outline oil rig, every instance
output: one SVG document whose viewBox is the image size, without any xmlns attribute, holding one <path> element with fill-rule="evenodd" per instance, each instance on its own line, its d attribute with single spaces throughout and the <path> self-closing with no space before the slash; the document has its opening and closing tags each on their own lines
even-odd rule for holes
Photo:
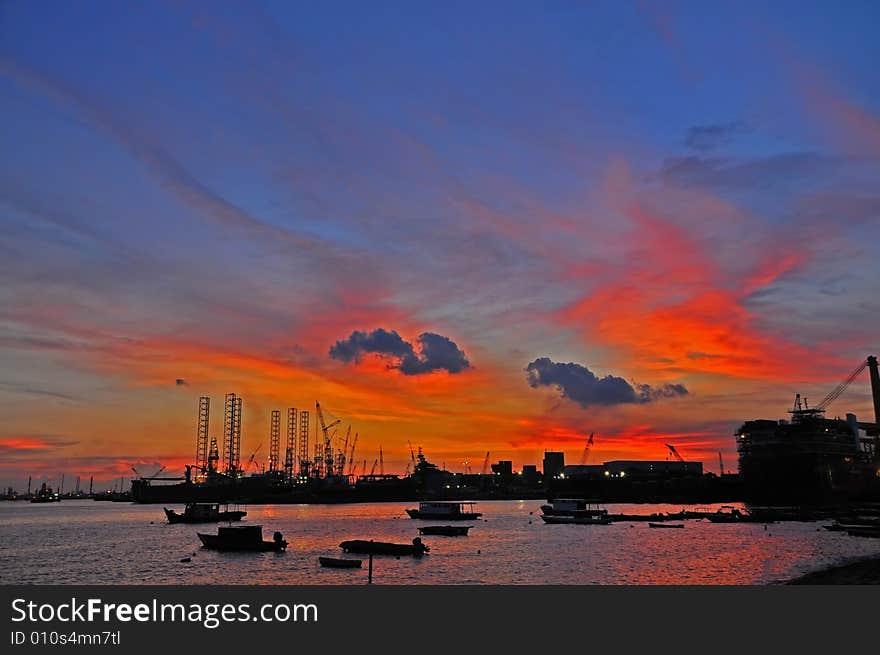
<svg viewBox="0 0 880 655">
<path fill-rule="evenodd" d="M 186 466 L 183 477 L 142 476 L 132 480 L 131 500 L 142 503 L 175 502 L 345 502 L 355 495 L 375 497 L 408 495 L 413 484 L 407 476 L 385 475 L 381 448 L 370 474 L 366 474 L 366 459 L 360 476 L 355 475 L 355 454 L 358 438 L 349 425 L 343 435 L 341 429 L 342 419 L 331 415 L 316 401 L 315 405 L 314 442 L 310 444 L 312 420 L 310 410 L 289 407 L 286 412 L 286 428 L 282 458 L 282 410 L 272 409 L 269 416 L 268 457 L 260 470 L 253 470 L 261 442 L 243 464 L 241 454 L 242 398 L 234 393 L 226 393 L 224 400 L 224 416 L 221 439 L 210 433 L 211 397 L 199 397 L 196 427 L 195 463 Z M 381 472 L 375 474 L 378 462 Z"/>
<path fill-rule="evenodd" d="M 880 378 L 877 356 L 871 355 L 861 362 L 847 378 L 815 405 L 810 406 L 806 398 L 797 393 L 789 419 L 770 420 L 764 419 L 746 421 L 735 433 L 745 501 L 753 503 L 772 504 L 800 504 L 835 503 L 861 499 L 880 499 Z M 868 368 L 874 411 L 874 422 L 861 422 L 853 413 L 846 413 L 845 419 L 825 417 L 826 409 Z"/>
</svg>

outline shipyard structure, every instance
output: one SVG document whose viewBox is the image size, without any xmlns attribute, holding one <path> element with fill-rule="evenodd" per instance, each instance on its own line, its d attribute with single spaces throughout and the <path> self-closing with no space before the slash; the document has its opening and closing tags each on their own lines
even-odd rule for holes
<svg viewBox="0 0 880 655">
<path fill-rule="evenodd" d="M 747 421 L 735 432 L 744 500 L 752 503 L 773 504 L 837 503 L 863 499 L 880 499 L 880 378 L 876 356 L 869 356 L 840 384 L 818 403 L 812 406 L 798 394 L 787 419 L 760 419 Z M 853 413 L 847 413 L 844 418 L 827 418 L 827 408 L 868 368 L 874 413 L 874 422 L 861 422 Z"/>
</svg>

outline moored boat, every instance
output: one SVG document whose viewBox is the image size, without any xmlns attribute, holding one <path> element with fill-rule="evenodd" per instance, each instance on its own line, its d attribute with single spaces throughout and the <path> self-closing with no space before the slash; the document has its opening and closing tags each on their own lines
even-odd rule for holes
<svg viewBox="0 0 880 655">
<path fill-rule="evenodd" d="M 482 516 L 482 513 L 473 511 L 474 502 L 420 502 L 418 509 L 406 509 L 406 513 L 413 519 L 446 520 L 475 520 Z"/>
<path fill-rule="evenodd" d="M 583 501 L 580 509 L 573 510 L 569 513 L 565 514 L 558 514 L 554 513 L 541 515 L 541 519 L 546 523 L 551 524 L 605 525 L 612 524 L 612 519 L 607 510 L 596 503 L 592 502 Z"/>
<path fill-rule="evenodd" d="M 557 499 L 553 499 L 547 504 L 541 505 L 540 509 L 543 515 L 554 516 L 572 516 L 576 512 L 582 512 L 589 509 L 589 502 L 583 499 L 568 499 L 561 498 Z"/>
<path fill-rule="evenodd" d="M 218 535 L 196 533 L 205 548 L 222 551 L 248 551 L 252 552 L 283 551 L 288 545 L 281 532 L 274 532 L 272 541 L 262 540 L 262 526 L 231 526 L 218 528 Z"/>
<path fill-rule="evenodd" d="M 427 535 L 458 536 L 467 536 L 469 530 L 472 526 L 426 526 L 418 528 L 420 534 Z"/>
<path fill-rule="evenodd" d="M 321 566 L 331 568 L 361 568 L 362 564 L 362 560 L 358 559 L 348 559 L 325 557 L 321 556 L 318 559 Z"/>
<path fill-rule="evenodd" d="M 420 537 L 415 537 L 411 544 L 401 544 L 384 542 L 380 542 L 369 540 L 355 540 L 343 541 L 340 545 L 344 552 L 363 554 L 386 555 L 407 555 L 420 556 L 429 551 L 431 549 L 422 543 Z"/>
<path fill-rule="evenodd" d="M 247 513 L 246 511 L 236 510 L 228 510 L 221 511 L 218 503 L 187 503 L 182 514 L 167 508 L 163 508 L 169 523 L 175 524 L 180 523 L 202 523 L 228 521 L 240 521 Z"/>
<path fill-rule="evenodd" d="M 650 528 L 680 528 L 678 529 L 684 528 L 684 524 L 675 524 L 661 523 L 649 522 L 648 524 Z"/>
</svg>

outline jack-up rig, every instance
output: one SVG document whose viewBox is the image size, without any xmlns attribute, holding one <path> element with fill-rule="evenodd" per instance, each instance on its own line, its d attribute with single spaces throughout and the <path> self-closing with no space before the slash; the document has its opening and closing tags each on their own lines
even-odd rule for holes
<svg viewBox="0 0 880 655">
<path fill-rule="evenodd" d="M 412 483 L 408 476 L 385 475 L 381 445 L 377 461 L 381 471 L 356 476 L 354 455 L 359 436 L 350 425 L 342 432 L 343 420 L 331 414 L 316 400 L 314 441 L 310 452 L 311 415 L 308 409 L 287 408 L 286 440 L 282 459 L 282 410 L 273 408 L 269 415 L 268 456 L 255 473 L 250 470 L 263 443 L 255 449 L 245 464 L 241 463 L 242 417 L 243 398 L 234 393 L 226 393 L 224 400 L 224 418 L 221 438 L 210 433 L 211 397 L 199 397 L 196 427 L 196 450 L 194 464 L 186 465 L 184 477 L 140 476 L 132 481 L 132 499 L 137 502 L 209 502 L 271 500 L 281 502 L 313 501 L 317 496 L 329 501 L 345 499 L 344 494 L 359 491 L 361 495 L 405 492 Z"/>
</svg>

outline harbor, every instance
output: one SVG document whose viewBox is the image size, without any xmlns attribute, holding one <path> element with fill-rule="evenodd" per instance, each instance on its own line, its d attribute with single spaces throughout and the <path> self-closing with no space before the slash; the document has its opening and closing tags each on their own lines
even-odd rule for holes
<svg viewBox="0 0 880 655">
<path fill-rule="evenodd" d="M 473 524 L 467 537 L 421 536 L 431 551 L 422 557 L 376 556 L 372 584 L 438 585 L 473 584 L 777 584 L 817 570 L 880 554 L 880 541 L 822 529 L 830 520 L 719 524 L 702 519 L 684 521 L 684 529 L 652 530 L 646 522 L 614 522 L 609 525 L 546 525 L 538 519 L 541 502 L 527 501 L 486 501 L 476 504 L 484 516 Z M 306 584 L 310 585 L 367 584 L 367 567 L 344 570 L 319 566 L 318 557 L 344 558 L 341 541 L 362 539 L 405 544 L 420 534 L 417 527 L 434 524 L 406 517 L 407 503 L 368 503 L 321 505 L 249 505 L 245 525 L 262 525 L 265 539 L 278 530 L 289 544 L 284 552 L 232 553 L 202 549 L 196 532 L 216 532 L 215 527 L 167 523 L 159 506 L 69 500 L 53 506 L 0 503 L 0 521 L 5 527 L 0 552 L 5 564 L 0 574 L 3 583 L 46 584 Z M 611 515 L 676 514 L 687 508 L 675 505 L 608 504 L 606 508 Z M 703 508 L 717 512 L 720 504 Z"/>
</svg>

